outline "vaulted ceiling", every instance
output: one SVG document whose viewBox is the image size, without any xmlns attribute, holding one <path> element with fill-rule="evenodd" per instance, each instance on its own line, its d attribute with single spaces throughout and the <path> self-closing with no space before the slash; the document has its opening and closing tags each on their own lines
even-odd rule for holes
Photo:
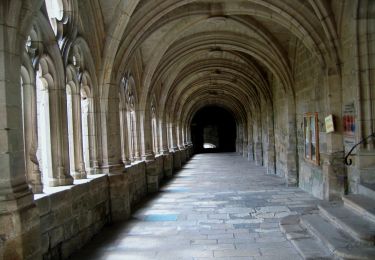
<svg viewBox="0 0 375 260">
<path fill-rule="evenodd" d="M 138 97 L 140 109 L 145 109 L 154 96 L 159 102 L 159 109 L 161 113 L 167 108 L 174 111 L 174 117 L 188 119 L 194 111 L 209 103 L 223 106 L 243 117 L 258 107 L 261 102 L 271 102 L 273 96 L 269 81 L 277 81 L 287 95 L 293 96 L 293 57 L 296 44 L 304 46 L 318 61 L 321 66 L 336 69 L 339 59 L 337 40 L 336 21 L 341 18 L 332 13 L 332 9 L 340 10 L 340 1 L 304 0 L 141 0 L 99 0 L 80 2 L 81 30 L 87 40 L 101 50 L 96 57 L 97 67 L 100 76 L 99 80 L 102 85 L 118 83 L 126 71 L 138 69 Z M 87 16 L 83 9 L 90 11 L 92 16 Z"/>
</svg>

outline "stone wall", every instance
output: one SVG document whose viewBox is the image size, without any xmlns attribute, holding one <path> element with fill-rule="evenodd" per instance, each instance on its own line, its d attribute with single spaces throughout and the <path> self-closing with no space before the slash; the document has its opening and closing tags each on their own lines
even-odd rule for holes
<svg viewBox="0 0 375 260">
<path fill-rule="evenodd" d="M 295 121 L 297 143 L 296 152 L 297 156 L 298 178 L 298 183 L 301 188 L 319 198 L 323 198 L 323 174 L 321 161 L 318 166 L 305 160 L 304 155 L 304 139 L 303 120 L 305 113 L 312 112 L 318 112 L 319 122 L 319 136 L 320 152 L 325 152 L 325 135 L 324 118 L 329 113 L 325 108 L 325 102 L 326 84 L 324 71 L 316 57 L 299 41 L 294 39 L 290 41 L 290 56 L 289 58 L 292 62 L 294 77 L 294 84 L 293 89 L 294 93 L 296 122 Z M 293 106 L 287 105 L 292 101 L 293 97 L 289 97 L 280 83 L 276 80 L 272 82 L 273 88 L 273 100 L 275 109 L 274 110 L 275 145 L 276 153 L 276 174 L 284 178 L 288 173 L 287 164 L 290 159 L 287 154 L 288 146 L 288 126 L 290 122 L 288 122 L 288 110 Z"/>
<path fill-rule="evenodd" d="M 126 174 L 129 182 L 129 196 L 130 206 L 132 207 L 138 203 L 142 198 L 144 198 L 147 193 L 146 174 L 146 170 L 145 172 L 146 167 L 145 162 L 140 162 L 138 163 L 130 165 L 132 166 L 127 166 L 126 170 Z"/>
<path fill-rule="evenodd" d="M 126 167 L 123 173 L 119 174 L 107 175 L 102 174 L 96 175 L 90 175 L 88 179 L 80 180 L 76 180 L 74 185 L 61 187 L 47 188 L 44 194 L 34 195 L 37 208 L 39 210 L 41 237 L 41 254 L 44 259 L 65 259 L 75 251 L 80 248 L 86 243 L 108 223 L 127 220 L 135 206 L 150 193 L 157 192 L 163 179 L 166 178 L 165 172 L 171 172 L 173 154 L 158 155 L 153 162 L 138 162 Z M 148 176 L 151 166 L 152 170 L 151 175 L 155 174 L 155 178 L 150 183 Z M 186 150 L 186 158 L 190 158 L 191 150 Z M 150 184 L 156 184 L 150 190 Z M 165 166 L 165 161 L 169 164 Z"/>
<path fill-rule="evenodd" d="M 64 259 L 91 239 L 94 234 L 98 233 L 101 228 L 110 221 L 109 188 L 108 177 L 104 175 L 94 178 L 80 181 L 75 185 L 67 187 L 55 188 L 50 189 L 51 194 L 47 194 L 35 195 L 35 200 L 40 216 L 41 244 L 41 253 L 44 259 Z"/>
<path fill-rule="evenodd" d="M 299 184 L 301 188 L 319 198 L 323 199 L 323 181 L 322 164 L 316 165 L 305 160 L 304 157 L 304 137 L 303 122 L 305 113 L 314 112 L 318 112 L 319 125 L 319 144 L 321 145 L 325 143 L 325 136 L 324 117 L 329 114 L 325 110 L 325 85 L 324 72 L 315 56 L 301 43 L 300 43 L 295 46 L 296 50 L 295 63 L 295 87 L 294 87 L 296 99 L 296 115 L 298 162 L 299 160 Z M 324 151 L 323 147 L 320 145 L 320 152 Z"/>
</svg>

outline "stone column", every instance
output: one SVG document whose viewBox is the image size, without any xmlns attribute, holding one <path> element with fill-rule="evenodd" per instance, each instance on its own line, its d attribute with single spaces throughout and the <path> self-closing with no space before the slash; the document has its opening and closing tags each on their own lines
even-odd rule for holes
<svg viewBox="0 0 375 260">
<path fill-rule="evenodd" d="M 168 128 L 166 123 L 165 120 L 160 120 L 159 125 L 160 140 L 159 144 L 160 146 L 160 150 L 162 154 L 169 154 L 168 143 L 168 136 L 167 134 Z"/>
<path fill-rule="evenodd" d="M 151 120 L 152 120 L 148 112 L 149 111 L 139 111 L 140 117 L 140 124 L 141 142 L 140 142 L 142 154 L 142 160 L 147 161 L 153 161 L 155 158 L 153 151 L 152 142 L 152 129 Z"/>
<path fill-rule="evenodd" d="M 121 128 L 120 130 L 122 134 L 122 156 L 123 164 L 126 165 L 130 165 L 131 163 L 130 156 L 129 158 L 130 153 L 129 148 L 129 144 L 128 139 L 129 141 L 128 132 L 127 112 L 125 108 L 126 107 L 121 107 L 120 116 L 120 122 Z"/>
<path fill-rule="evenodd" d="M 141 138 L 142 154 L 142 158 L 146 163 L 146 173 L 147 189 L 149 193 L 157 192 L 159 189 L 159 173 L 157 170 L 157 166 L 154 155 L 153 151 L 152 138 L 152 119 L 150 115 L 149 111 L 139 111 L 141 122 Z"/>
<path fill-rule="evenodd" d="M 287 122 L 287 136 L 286 145 L 287 143 L 286 152 L 286 159 L 287 157 L 286 166 L 286 182 L 288 186 L 298 186 L 298 180 L 297 157 L 297 150 L 296 121 L 295 106 L 294 101 L 287 102 L 288 109 L 286 118 Z"/>
<path fill-rule="evenodd" d="M 21 88 L 20 84 L 21 52 L 18 25 L 11 22 L 17 23 L 21 19 L 18 12 L 22 5 L 21 1 L 0 1 L 0 8 L 1 12 L 0 21 L 0 113 L 1 117 L 0 124 L 0 160 L 1 164 L 0 179 L 0 259 L 41 259 L 40 250 L 40 225 L 39 214 L 33 200 L 33 195 L 26 182 L 24 148 L 23 140 Z M 10 15 L 19 19 L 7 19 L 7 10 L 12 7 Z"/>
<path fill-rule="evenodd" d="M 252 118 L 250 114 L 249 113 L 247 117 L 248 123 L 247 125 L 248 129 L 248 133 L 247 131 L 248 136 L 247 141 L 248 139 L 247 153 L 247 157 L 249 161 L 254 161 L 253 143 L 253 123 Z"/>
<path fill-rule="evenodd" d="M 29 84 L 23 83 L 23 113 L 24 131 L 25 153 L 27 180 L 32 189 L 33 193 L 43 193 L 43 187 L 40 168 L 39 167 L 39 163 L 36 154 L 38 145 L 37 124 L 36 97 L 36 88 L 34 84 Z"/>
<path fill-rule="evenodd" d="M 348 185 L 347 173 L 343 162 L 344 154 L 342 151 L 343 145 L 343 135 L 337 130 L 341 130 L 341 112 L 342 106 L 341 95 L 336 94 L 342 92 L 341 85 L 341 79 L 339 75 L 327 75 L 326 89 L 327 93 L 326 95 L 328 108 L 335 117 L 336 128 L 336 132 L 326 134 L 326 144 L 327 150 L 320 153 L 321 157 L 323 176 L 324 189 L 323 192 L 324 199 L 331 200 L 340 199 L 342 195 L 344 195 L 347 189 Z M 319 119 L 324 121 L 324 118 Z"/>
<path fill-rule="evenodd" d="M 180 153 L 177 142 L 177 131 L 176 126 L 174 123 L 170 123 L 170 130 L 172 137 L 172 146 L 171 151 L 173 154 L 173 169 L 176 170 L 180 169 L 181 167 L 181 160 Z"/>
<path fill-rule="evenodd" d="M 247 152 L 248 146 L 248 140 L 247 125 L 248 124 L 244 123 L 243 130 L 243 135 L 242 150 L 241 152 L 243 157 L 247 158 L 248 154 Z"/>
<path fill-rule="evenodd" d="M 134 148 L 135 146 L 134 153 L 134 158 L 137 162 L 138 161 L 142 159 L 141 154 L 140 137 L 141 139 L 140 130 L 141 130 L 140 123 L 140 117 L 139 113 L 135 112 L 134 113 L 134 118 L 133 133 L 135 138 L 134 139 Z"/>
<path fill-rule="evenodd" d="M 276 174 L 276 157 L 275 144 L 274 125 L 273 114 L 273 110 L 271 105 L 267 105 L 267 135 L 268 139 L 267 146 L 267 157 L 268 155 L 267 162 L 268 160 L 267 169 L 267 173 L 270 174 Z"/>
<path fill-rule="evenodd" d="M 96 128 L 96 123 L 94 109 L 94 103 L 93 105 L 94 99 L 92 98 L 87 98 L 85 102 L 83 107 L 82 99 L 81 101 L 82 123 L 82 128 L 87 130 L 87 132 L 82 132 L 83 147 L 87 154 L 84 158 L 85 169 L 88 174 L 95 174 L 96 170 L 98 167 L 98 150 L 96 146 L 97 145 Z"/>
<path fill-rule="evenodd" d="M 183 136 L 184 135 L 183 130 L 181 126 L 181 125 L 180 121 L 177 125 L 176 132 L 177 130 L 178 143 L 178 147 L 180 151 L 180 155 L 181 165 L 186 163 L 186 150 L 184 145 Z"/>
<path fill-rule="evenodd" d="M 255 127 L 254 136 L 255 140 L 254 141 L 254 158 L 256 165 L 262 166 L 263 164 L 263 152 L 262 137 L 262 133 L 261 120 L 258 114 L 258 116 Z"/>
<path fill-rule="evenodd" d="M 72 134 L 73 142 L 72 142 L 74 146 L 72 150 L 71 156 L 75 157 L 71 161 L 73 162 L 71 171 L 72 175 L 75 179 L 83 179 L 87 178 L 87 174 L 85 168 L 83 153 L 82 123 L 81 102 L 81 97 L 79 93 L 71 93 L 72 109 Z"/>
<path fill-rule="evenodd" d="M 103 164 L 101 168 L 105 173 L 110 174 L 121 174 L 124 170 L 124 165 L 122 161 L 121 154 L 121 139 L 120 134 L 119 111 L 119 100 L 117 92 L 117 86 L 109 84 L 104 87 L 108 87 L 108 98 L 102 98 L 101 101 L 102 108 L 101 114 L 102 120 L 102 142 Z"/>
<path fill-rule="evenodd" d="M 49 86 L 48 90 L 49 102 L 49 116 L 51 140 L 51 157 L 50 162 L 52 165 L 52 172 L 48 175 L 49 186 L 54 186 L 69 185 L 73 184 L 73 179 L 69 173 L 70 171 L 69 155 L 68 132 L 66 101 L 66 95 L 65 86 Z"/>
<path fill-rule="evenodd" d="M 89 130 L 89 137 L 90 157 L 89 162 L 90 174 L 95 174 L 99 172 L 99 166 L 101 155 L 101 150 L 98 146 L 101 142 L 101 137 L 100 133 L 101 127 L 100 113 L 98 113 L 100 105 L 100 99 L 91 97 L 87 99 L 89 99 L 89 113 L 88 117 L 89 121 L 88 120 Z M 88 165 L 85 166 L 88 167 Z"/>
<path fill-rule="evenodd" d="M 163 156 L 163 167 L 164 175 L 166 178 L 170 178 L 173 174 L 173 156 L 169 153 L 168 144 L 168 134 L 167 136 L 168 127 L 165 121 L 165 119 L 161 119 L 159 123 L 160 142 L 160 146 L 161 152 Z"/>
</svg>

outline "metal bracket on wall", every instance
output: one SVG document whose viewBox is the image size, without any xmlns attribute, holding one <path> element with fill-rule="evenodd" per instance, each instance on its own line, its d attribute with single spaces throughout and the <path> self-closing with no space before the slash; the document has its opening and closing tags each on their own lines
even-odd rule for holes
<svg viewBox="0 0 375 260">
<path fill-rule="evenodd" d="M 357 146 L 363 143 L 368 139 L 373 138 L 375 138 L 375 133 L 372 133 L 372 134 L 364 138 L 359 142 L 352 147 L 351 149 L 347 154 L 344 159 L 345 166 L 346 165 L 348 166 L 352 165 L 352 159 L 348 158 Z"/>
</svg>

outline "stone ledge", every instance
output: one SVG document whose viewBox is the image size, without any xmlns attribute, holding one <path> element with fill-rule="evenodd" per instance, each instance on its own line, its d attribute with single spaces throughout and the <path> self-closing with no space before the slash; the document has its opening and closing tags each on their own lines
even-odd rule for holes
<svg viewBox="0 0 375 260">
<path fill-rule="evenodd" d="M 104 174 L 97 174 L 95 175 L 89 175 L 88 174 L 87 179 L 74 180 L 74 181 L 73 185 L 64 186 L 50 187 L 45 187 L 44 189 L 44 193 L 38 194 L 34 194 L 34 200 L 37 201 L 47 196 L 60 192 L 70 190 L 74 187 L 78 186 L 79 185 L 89 183 L 96 180 L 97 179 L 104 178 L 108 175 Z"/>
</svg>

